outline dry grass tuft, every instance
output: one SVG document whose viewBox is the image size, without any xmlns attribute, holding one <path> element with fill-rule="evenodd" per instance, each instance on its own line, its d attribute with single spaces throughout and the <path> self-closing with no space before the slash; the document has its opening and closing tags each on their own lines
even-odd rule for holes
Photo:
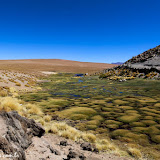
<svg viewBox="0 0 160 160">
<path fill-rule="evenodd" d="M 45 115 L 43 119 L 47 122 L 50 122 L 52 118 L 51 116 L 47 115 L 46 116 Z"/>
<path fill-rule="evenodd" d="M 20 87 L 22 85 L 18 82 L 16 82 L 15 85 Z"/>
<path fill-rule="evenodd" d="M 18 111 L 18 112 L 22 110 L 22 108 L 19 103 L 18 99 L 10 97 L 4 97 L 0 99 L 1 101 L 1 109 L 8 112 L 9 111 L 13 111 L 11 110 L 17 111 Z"/>
<path fill-rule="evenodd" d="M 42 115 L 43 114 L 40 108 L 37 106 L 33 104 L 27 104 L 26 107 L 27 110 L 28 108 L 28 113 L 31 114 Z"/>
<path fill-rule="evenodd" d="M 7 91 L 3 90 L 1 90 L 0 93 L 0 97 L 6 97 L 8 95 Z"/>
<path fill-rule="evenodd" d="M 89 133 L 85 133 L 83 134 L 82 135 L 83 139 L 88 142 L 95 143 L 96 141 L 96 136 L 93 134 Z"/>
<path fill-rule="evenodd" d="M 17 91 L 14 87 L 10 87 L 9 90 L 10 93 L 16 93 Z"/>
<path fill-rule="evenodd" d="M 45 124 L 45 122 L 43 118 L 41 118 L 36 121 L 40 123 L 40 124 L 44 126 Z"/>
<path fill-rule="evenodd" d="M 140 151 L 141 150 L 139 150 L 135 148 L 129 148 L 128 151 L 130 155 L 134 157 L 134 158 L 140 160 L 138 159 L 142 159 L 142 155 Z"/>
</svg>

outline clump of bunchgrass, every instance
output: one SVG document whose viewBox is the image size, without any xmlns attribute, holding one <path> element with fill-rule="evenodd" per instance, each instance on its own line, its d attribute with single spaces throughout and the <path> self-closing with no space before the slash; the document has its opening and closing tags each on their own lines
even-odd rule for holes
<svg viewBox="0 0 160 160">
<path fill-rule="evenodd" d="M 70 116 L 70 119 L 75 120 L 87 120 L 88 118 L 88 116 L 83 114 L 74 114 Z"/>
<path fill-rule="evenodd" d="M 6 97 L 8 94 L 9 93 L 5 90 L 1 90 L 0 93 L 0 97 Z"/>
<path fill-rule="evenodd" d="M 120 105 L 127 104 L 129 102 L 121 100 L 120 100 L 116 99 L 118 100 L 114 100 L 113 103 Z"/>
<path fill-rule="evenodd" d="M 94 120 L 103 121 L 104 119 L 102 116 L 98 115 L 94 116 L 90 119 Z"/>
<path fill-rule="evenodd" d="M 51 121 L 52 117 L 53 116 L 47 115 L 43 117 L 44 121 L 49 122 Z"/>
<path fill-rule="evenodd" d="M 73 116 L 74 115 L 75 115 L 79 114 L 77 115 L 81 114 L 86 115 L 88 118 L 97 114 L 97 113 L 94 109 L 85 107 L 75 107 L 73 108 L 67 109 L 57 113 L 57 115 L 58 115 L 63 118 L 67 118 L 71 119 L 69 118 Z"/>
<path fill-rule="evenodd" d="M 27 109 L 29 114 L 33 114 L 42 115 L 42 112 L 40 108 L 34 104 L 27 104 L 26 106 L 26 110 Z"/>
<path fill-rule="evenodd" d="M 128 153 L 136 159 L 138 160 L 142 158 L 142 155 L 139 149 L 135 148 L 128 148 Z"/>
<path fill-rule="evenodd" d="M 18 82 L 16 82 L 15 85 L 20 87 L 22 85 Z"/>
<path fill-rule="evenodd" d="M 118 120 L 124 123 L 129 123 L 138 121 L 140 116 L 139 114 L 128 114 L 130 115 L 125 115 L 118 118 Z"/>
<path fill-rule="evenodd" d="M 6 112 L 13 111 L 21 111 L 22 109 L 21 105 L 19 104 L 19 100 L 15 98 L 9 97 L 4 97 L 0 99 L 1 110 L 8 111 Z"/>
<path fill-rule="evenodd" d="M 83 140 L 87 141 L 88 142 L 95 143 L 96 139 L 96 136 L 94 134 L 90 133 L 83 133 L 82 136 Z"/>
<path fill-rule="evenodd" d="M 153 135 L 151 139 L 152 139 L 152 141 L 158 144 L 160 144 L 160 135 Z"/>
</svg>

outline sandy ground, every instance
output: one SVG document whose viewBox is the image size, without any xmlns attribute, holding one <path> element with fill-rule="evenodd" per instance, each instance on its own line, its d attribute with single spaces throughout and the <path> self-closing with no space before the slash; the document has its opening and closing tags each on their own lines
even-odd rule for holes
<svg viewBox="0 0 160 160">
<path fill-rule="evenodd" d="M 100 71 L 117 65 L 112 64 L 102 63 L 81 62 L 75 61 L 66 60 L 54 59 L 31 59 L 29 60 L 0 60 L 0 69 L 3 70 L 11 70 L 24 72 L 28 72 L 37 73 L 42 71 L 49 72 L 60 72 L 85 73 L 94 73 L 98 71 Z"/>
<path fill-rule="evenodd" d="M 67 146 L 64 146 L 60 145 L 61 140 L 62 141 L 65 141 L 66 139 L 53 134 L 47 134 L 41 138 L 35 137 L 32 140 L 33 142 L 28 149 L 27 149 L 25 153 L 26 155 L 26 160 L 37 160 L 41 159 L 46 160 L 64 160 L 64 159 L 68 160 L 67 157 L 68 153 L 71 151 L 76 153 L 76 158 L 72 158 L 70 159 L 76 160 L 80 160 L 79 155 L 83 155 L 87 158 L 84 160 L 132 160 L 129 158 L 125 157 L 121 157 L 117 155 L 105 153 L 96 153 L 89 151 L 82 150 L 79 143 L 76 143 L 71 140 L 67 140 Z M 54 153 L 51 153 L 50 148 L 58 153 L 58 155 Z"/>
<path fill-rule="evenodd" d="M 31 91 L 35 88 L 31 86 L 32 85 L 27 83 L 30 83 L 32 80 L 32 82 L 36 82 L 37 81 L 36 77 L 33 76 L 29 74 L 26 74 L 21 72 L 7 71 L 0 70 L 0 87 L 7 87 L 11 88 L 12 87 L 20 91 Z"/>
<path fill-rule="evenodd" d="M 49 72 L 45 71 L 47 72 L 43 71 L 42 72 L 43 74 L 48 75 L 55 74 L 59 74 L 56 72 Z"/>
</svg>

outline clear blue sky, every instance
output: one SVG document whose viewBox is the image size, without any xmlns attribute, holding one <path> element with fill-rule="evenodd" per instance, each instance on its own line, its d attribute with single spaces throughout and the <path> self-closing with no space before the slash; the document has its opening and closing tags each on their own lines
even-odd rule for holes
<svg viewBox="0 0 160 160">
<path fill-rule="evenodd" d="M 51 58 L 95 62 L 104 62 L 109 63 L 118 61 L 122 62 L 144 51 L 160 44 L 160 0 L 0 0 L 0 59 L 10 59 Z"/>
</svg>

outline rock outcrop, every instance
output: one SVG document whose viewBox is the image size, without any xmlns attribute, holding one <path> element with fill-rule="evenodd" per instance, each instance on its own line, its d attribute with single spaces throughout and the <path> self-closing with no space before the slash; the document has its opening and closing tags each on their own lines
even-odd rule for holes
<svg viewBox="0 0 160 160">
<path fill-rule="evenodd" d="M 18 160 L 24 160 L 26 159 L 25 152 L 24 152 L 29 146 L 32 142 L 32 138 L 35 136 L 40 137 L 45 133 L 45 130 L 33 120 L 31 118 L 31 120 L 24 117 L 21 117 L 17 112 L 13 111 L 14 112 L 0 112 L 0 148 L 1 152 L 0 156 L 3 158 L 8 157 L 11 157 L 11 159 Z M 3 157 L 2 156 L 3 153 Z"/>
<path fill-rule="evenodd" d="M 103 70 L 101 73 L 101 74 L 103 73 L 107 75 L 104 75 L 104 78 L 109 77 L 107 78 L 115 76 L 136 77 L 146 78 L 153 79 L 160 79 L 160 45 L 156 47 L 148 50 L 130 59 L 123 64 L 112 68 Z M 99 72 L 98 74 L 100 74 Z M 103 79 L 103 76 L 102 77 Z"/>
<path fill-rule="evenodd" d="M 142 69 L 149 69 L 153 68 L 151 69 L 155 68 L 155 69 L 160 71 L 160 45 L 156 47 L 148 50 L 132 58 L 125 62 L 122 66 L 127 66 L 131 68 Z"/>
</svg>

